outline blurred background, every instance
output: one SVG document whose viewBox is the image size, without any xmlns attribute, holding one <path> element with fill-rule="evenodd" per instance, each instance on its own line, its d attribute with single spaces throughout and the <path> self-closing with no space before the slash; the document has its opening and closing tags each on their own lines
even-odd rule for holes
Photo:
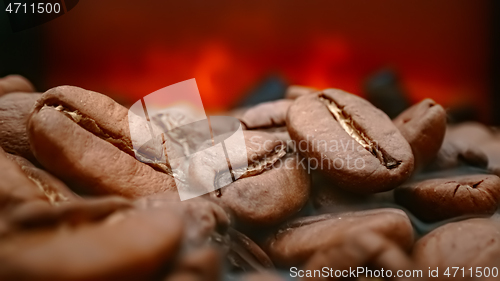
<svg viewBox="0 0 500 281">
<path fill-rule="evenodd" d="M 395 0 L 369 1 L 296 1 L 288 0 L 266 1 L 144 1 L 102 0 L 98 1 L 81 1 L 68 13 L 48 23 L 17 33 L 11 32 L 6 14 L 0 12 L 0 75 L 21 74 L 32 80 L 40 92 L 59 85 L 74 85 L 106 94 L 125 104 L 131 104 L 141 97 L 166 86 L 192 78 L 196 78 L 205 108 L 208 112 L 221 112 L 240 106 L 282 97 L 288 85 L 296 84 L 322 88 L 330 87 L 339 88 L 366 97 L 393 115 L 408 105 L 429 97 L 448 108 L 452 121 L 476 120 L 500 126 L 500 50 L 499 37 L 500 1 L 472 1 L 450 0 L 439 1 Z"/>
</svg>

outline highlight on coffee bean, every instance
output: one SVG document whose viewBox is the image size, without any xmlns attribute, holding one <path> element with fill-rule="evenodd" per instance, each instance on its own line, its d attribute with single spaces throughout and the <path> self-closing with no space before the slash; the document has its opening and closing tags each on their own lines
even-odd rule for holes
<svg viewBox="0 0 500 281">
<path fill-rule="evenodd" d="M 413 280 L 496 280 L 500 278 L 500 52 L 500 2 L 496 1 L 237 1 L 108 0 L 104 1 L 8 1 L 0 7 L 0 280 L 119 280 L 172 281 Z"/>
</svg>

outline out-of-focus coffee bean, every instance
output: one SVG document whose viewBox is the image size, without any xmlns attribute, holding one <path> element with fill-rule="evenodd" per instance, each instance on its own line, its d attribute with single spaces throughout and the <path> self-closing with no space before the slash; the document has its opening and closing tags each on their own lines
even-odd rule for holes
<svg viewBox="0 0 500 281">
<path fill-rule="evenodd" d="M 37 100 L 42 95 L 39 93 L 10 93 L 0 97 L 0 133 L 0 146 L 7 152 L 19 155 L 28 159 L 31 161 L 36 161 L 34 156 L 31 150 L 26 128 L 27 124 L 28 118 Z"/>
<path fill-rule="evenodd" d="M 414 260 L 425 269 L 429 267 L 435 270 L 437 266 L 440 270 L 450 267 L 463 267 L 467 270 L 472 267 L 474 272 L 476 267 L 497 267 L 500 263 L 500 224 L 497 220 L 489 219 L 471 219 L 463 221 L 457 222 L 447 224 L 436 229 L 419 240 L 415 245 L 413 252 Z M 454 281 L 463 275 L 459 274 Z M 464 273 L 468 275 L 468 270 Z M 466 280 L 471 280 L 469 276 Z"/>
<path fill-rule="evenodd" d="M 409 108 L 396 117 L 393 121 L 394 123 L 411 146 L 415 159 L 415 170 L 419 170 L 431 162 L 438 152 L 442 144 L 446 130 L 446 113 L 442 106 L 429 99 L 425 99 Z"/>
<path fill-rule="evenodd" d="M 46 171 L 36 167 L 26 159 L 16 155 L 11 154 L 7 154 L 7 158 L 11 160 L 17 164 L 28 178 L 34 182 L 43 192 L 47 197 L 53 205 L 68 201 L 72 201 L 80 199 L 77 195 L 70 190 L 64 183 Z"/>
<path fill-rule="evenodd" d="M 428 170 L 440 170 L 453 168 L 458 166 L 464 164 L 481 168 L 486 168 L 488 165 L 488 157 L 482 149 L 482 144 L 493 138 L 493 133 L 489 128 L 479 123 L 472 122 L 468 122 L 457 125 L 451 126 L 447 128 L 443 143 L 436 157 L 430 166 Z"/>
<path fill-rule="evenodd" d="M 314 207 L 322 213 L 327 213 L 351 211 L 359 209 L 365 209 L 370 206 L 380 206 L 386 204 L 390 204 L 394 203 L 393 191 L 371 194 L 357 194 L 338 187 L 327 177 L 317 171 L 312 171 L 312 182 L 311 201 Z"/>
<path fill-rule="evenodd" d="M 231 174 L 226 172 L 220 173 L 227 166 L 227 162 L 223 154 L 208 150 L 199 153 L 190 160 L 189 175 L 192 184 L 208 191 L 220 188 L 220 190 L 211 193 L 211 198 L 216 202 L 232 213 L 238 222 L 252 225 L 269 226 L 283 221 L 300 211 L 309 198 L 310 184 L 310 178 L 305 168 L 304 163 L 300 164 L 301 158 L 296 154 L 286 152 L 286 147 L 283 142 L 273 135 L 256 131 L 243 131 L 246 144 L 246 151 L 240 151 L 248 156 L 242 159 L 245 163 L 234 163 L 232 173 L 239 176 L 231 183 Z"/>
<path fill-rule="evenodd" d="M 236 280 L 241 281 L 286 281 L 286 279 L 275 273 L 271 272 L 265 272 L 261 273 L 250 273 L 243 275 L 238 279 Z"/>
<path fill-rule="evenodd" d="M 437 221 L 459 216 L 464 215 L 492 215 L 497 209 L 500 203 L 500 178 L 494 175 L 478 174 L 476 175 L 466 175 L 447 178 L 426 180 L 409 184 L 399 187 L 395 191 L 395 196 L 396 202 L 407 208 L 414 214 L 421 219 L 425 221 Z"/>
<path fill-rule="evenodd" d="M 49 199 L 35 183 L 26 176 L 18 165 L 7 158 L 7 155 L 0 147 L 0 210 L 10 208 L 26 202 L 41 200 L 49 204 Z"/>
<path fill-rule="evenodd" d="M 290 99 L 296 99 L 301 96 L 311 94 L 319 91 L 318 89 L 311 87 L 295 85 L 292 85 L 288 87 L 285 94 L 285 98 Z"/>
<path fill-rule="evenodd" d="M 162 279 L 165 281 L 194 281 L 217 280 L 222 280 L 222 264 L 220 254 L 215 248 L 209 247 L 205 247 L 182 256 L 173 266 L 173 272 L 169 272 L 166 278 Z"/>
<path fill-rule="evenodd" d="M 136 206 L 141 209 L 156 208 L 167 209 L 183 218 L 185 226 L 184 229 L 184 243 L 188 247 L 197 247 L 206 243 L 208 239 L 211 239 L 211 235 L 217 232 L 221 234 L 225 233 L 230 224 L 229 217 L 221 207 L 215 203 L 201 197 L 193 198 L 189 200 L 179 201 L 179 195 L 175 193 L 163 193 L 148 196 L 140 199 L 135 202 Z"/>
<path fill-rule="evenodd" d="M 410 280 L 412 279 L 397 276 L 396 272 L 401 271 L 416 269 L 416 267 L 411 259 L 398 245 L 378 234 L 369 231 L 367 232 L 354 233 L 343 241 L 320 250 L 311 257 L 303 269 L 305 273 L 310 272 L 312 278 L 304 278 L 304 280 L 340 280 L 345 277 L 339 276 L 335 276 L 335 272 L 349 271 L 355 268 L 357 273 L 362 270 L 358 276 L 361 280 L 374 277 L 373 271 L 379 271 L 379 277 L 382 268 L 385 272 L 392 271 L 394 280 Z M 325 273 L 322 268 L 328 268 L 327 278 L 325 278 Z M 414 278 L 416 280 L 424 276 L 423 274 Z M 365 272 L 365 269 L 369 269 L 372 273 Z M 322 273 L 318 275 L 314 273 L 316 271 Z"/>
<path fill-rule="evenodd" d="M 257 130 L 266 132 L 274 135 L 282 141 L 286 142 L 289 150 L 293 150 L 295 148 L 291 146 L 291 140 L 286 127 L 286 116 L 288 109 L 293 102 L 292 100 L 279 100 L 262 103 L 250 108 L 239 118 L 243 124 L 243 128 L 247 130 Z"/>
<path fill-rule="evenodd" d="M 15 92 L 26 92 L 24 93 L 34 92 L 35 90 L 32 84 L 29 80 L 24 77 L 20 75 L 9 75 L 2 78 L 0 78 L 0 96 L 10 93 Z"/>
<path fill-rule="evenodd" d="M 406 180 L 412 174 L 414 162 L 411 147 L 393 123 L 387 116 L 364 99 L 340 90 L 328 89 L 316 94 L 306 95 L 297 99 L 289 109 L 287 116 L 287 127 L 291 137 L 298 145 L 298 152 L 308 159 L 311 166 L 314 160 L 316 168 L 322 171 L 332 179 L 337 186 L 352 192 L 363 193 L 373 193 L 391 190 Z"/>
<path fill-rule="evenodd" d="M 130 138 L 128 110 L 102 94 L 75 87 L 62 86 L 46 91 L 38 101 L 28 123 L 29 134 L 32 150 L 41 164 L 54 174 L 82 192 L 96 194 L 115 194 L 127 197 L 138 197 L 158 192 L 175 191 L 175 183 L 168 166 L 150 166 L 135 160 L 133 146 Z M 147 128 L 147 124 L 133 124 Z"/>
<path fill-rule="evenodd" d="M 228 258 L 233 265 L 234 266 L 245 271 L 255 270 L 261 272 L 274 268 L 274 264 L 266 253 L 252 240 L 242 233 L 232 228 L 230 228 L 228 232 L 230 237 L 230 250 L 228 254 Z"/>
<path fill-rule="evenodd" d="M 286 125 L 286 115 L 288 110 L 290 106 L 293 102 L 292 100 L 278 100 L 274 101 L 262 103 L 248 109 L 241 118 L 239 118 L 244 125 L 246 129 L 263 129 L 273 127 L 280 127 Z"/>
<path fill-rule="evenodd" d="M 103 220 L 75 225 L 70 227 L 64 225 L 54 228 L 48 228 L 19 232 L 0 239 L 0 279 L 5 280 L 144 280 L 158 274 L 161 267 L 172 262 L 177 254 L 179 245 L 182 238 L 182 221 L 176 216 L 168 212 L 151 209 L 147 210 L 133 210 L 114 213 Z"/>
<path fill-rule="evenodd" d="M 303 264 L 315 253 L 320 250 L 325 249 L 331 245 L 337 244 L 355 233 L 370 231 L 379 234 L 393 242 L 404 250 L 408 250 L 413 245 L 413 231 L 410 220 L 403 211 L 395 209 L 375 209 L 377 210 L 362 211 L 338 214 L 327 214 L 318 216 L 301 218 L 290 222 L 286 224 L 266 241 L 264 249 L 269 255 L 275 264 L 283 266 L 297 266 Z"/>
<path fill-rule="evenodd" d="M 124 198 L 109 196 L 105 197 L 85 200 L 80 200 L 69 203 L 65 203 L 55 207 L 45 204 L 41 201 L 29 202 L 18 207 L 8 214 L 8 221 L 14 229 L 32 229 L 38 227 L 51 227 L 59 224 L 76 225 L 86 222 L 97 221 L 106 217 L 115 211 L 132 207 L 132 203 Z"/>
</svg>

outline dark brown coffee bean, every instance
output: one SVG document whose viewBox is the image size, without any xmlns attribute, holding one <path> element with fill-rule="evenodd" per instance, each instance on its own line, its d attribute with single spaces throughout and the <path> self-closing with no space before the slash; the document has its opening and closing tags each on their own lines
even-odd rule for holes
<svg viewBox="0 0 500 281">
<path fill-rule="evenodd" d="M 414 105 L 403 112 L 394 119 L 394 123 L 411 146 L 415 159 L 415 170 L 419 170 L 423 167 L 430 163 L 437 154 L 442 144 L 446 130 L 446 113 L 442 106 L 430 99 L 426 99 Z"/>
<path fill-rule="evenodd" d="M 484 168 L 488 167 L 488 157 L 482 148 L 482 144 L 492 139 L 493 139 L 493 132 L 487 127 L 479 123 L 473 122 L 468 122 L 457 125 L 451 126 L 447 128 L 444 140 L 442 146 L 433 162 L 430 166 L 430 170 L 440 170 L 453 168 L 464 164 L 466 165 Z"/>
<path fill-rule="evenodd" d="M 312 217 L 301 218 L 288 223 L 284 226 L 266 242 L 264 249 L 275 263 L 282 266 L 296 266 L 305 263 L 314 253 L 327 248 L 331 245 L 335 245 L 341 243 L 348 237 L 356 233 L 371 231 L 379 234 L 406 250 L 412 246 L 413 242 L 413 231 L 410 220 L 404 212 L 396 209 L 378 209 L 373 210 L 339 214 L 328 214 Z"/>
<path fill-rule="evenodd" d="M 243 124 L 244 124 L 246 129 L 262 129 L 274 127 L 280 127 L 286 125 L 286 116 L 287 112 L 293 101 L 289 100 L 278 100 L 276 101 L 266 102 L 255 106 L 248 109 L 240 119 Z"/>
<path fill-rule="evenodd" d="M 414 214 L 421 219 L 425 221 L 436 221 L 443 220 L 463 215 L 492 215 L 497 209 L 500 203 L 500 177 L 493 175 L 477 174 L 479 175 L 467 175 L 448 178 L 426 180 L 409 184 L 399 187 L 395 190 L 395 196 L 396 202 L 407 208 Z"/>
<path fill-rule="evenodd" d="M 494 138 L 481 144 L 481 150 L 487 155 L 488 159 L 488 170 L 498 176 L 500 176 L 500 139 L 498 136 Z"/>
<path fill-rule="evenodd" d="M 393 195 L 392 191 L 373 194 L 357 194 L 338 187 L 334 184 L 324 175 L 316 171 L 312 171 L 312 183 L 311 200 L 315 208 L 320 210 L 321 213 L 327 213 L 351 211 L 359 209 L 365 209 L 369 206 L 380 206 L 383 204 L 389 204 L 394 203 Z"/>
<path fill-rule="evenodd" d="M 266 253 L 252 240 L 242 233 L 232 228 L 230 228 L 228 232 L 229 236 L 229 246 L 230 250 L 227 257 L 233 266 L 241 270 L 248 271 L 254 270 L 262 272 L 270 269 L 274 268 L 274 264 Z"/>
<path fill-rule="evenodd" d="M 252 273 L 248 273 L 241 276 L 238 280 L 243 281 L 286 281 L 286 279 L 275 273 L 271 272 L 254 272 Z"/>
<path fill-rule="evenodd" d="M 26 202 L 40 200 L 49 204 L 50 200 L 35 183 L 26 176 L 18 165 L 7 158 L 7 155 L 0 147 L 0 210 L 14 207 Z"/>
<path fill-rule="evenodd" d="M 116 194 L 128 197 L 137 197 L 159 192 L 176 191 L 174 179 L 166 164 L 153 165 L 149 166 L 136 160 L 134 156 L 134 149 L 130 138 L 128 110 L 107 97 L 98 93 L 75 87 L 61 86 L 50 90 L 44 93 L 37 103 L 28 124 L 30 141 L 34 152 L 37 158 L 48 170 L 74 187 L 85 193 L 102 194 Z M 149 133 L 147 124 L 132 121 L 132 124 Z M 147 132 L 144 137 L 149 137 Z"/>
<path fill-rule="evenodd" d="M 319 91 L 318 89 L 311 87 L 302 86 L 296 85 L 292 85 L 288 87 L 285 94 L 285 98 L 290 99 L 296 99 L 301 96 L 311 94 Z"/>
<path fill-rule="evenodd" d="M 243 131 L 246 144 L 246 151 L 240 151 L 248 156 L 243 158 L 245 163 L 233 163 L 232 170 L 233 175 L 237 175 L 236 181 L 232 182 L 230 171 L 226 173 L 223 167 L 227 167 L 227 161 L 223 154 L 207 150 L 198 153 L 190 160 L 189 177 L 192 184 L 208 191 L 220 188 L 220 191 L 211 193 L 212 199 L 225 208 L 230 210 L 238 222 L 254 225 L 272 225 L 283 221 L 298 212 L 305 204 L 309 198 L 310 184 L 310 178 L 300 157 L 296 154 L 286 152 L 286 147 L 283 142 L 271 134 L 255 131 Z"/>
<path fill-rule="evenodd" d="M 0 146 L 7 152 L 19 155 L 32 161 L 36 161 L 34 156 L 31 151 L 26 129 L 28 118 L 37 100 L 42 95 L 39 93 L 10 93 L 0 97 Z"/>
<path fill-rule="evenodd" d="M 217 280 L 222 280 L 222 263 L 220 253 L 214 247 L 204 247 L 182 256 L 173 266 L 173 272 L 168 273 L 164 281 L 194 281 Z"/>
<path fill-rule="evenodd" d="M 500 263 L 500 224 L 497 220 L 489 219 L 471 219 L 447 224 L 436 229 L 419 240 L 415 245 L 413 252 L 413 256 L 415 261 L 424 268 L 428 268 L 435 269 L 439 266 L 440 272 L 443 268 L 452 267 L 466 268 L 468 270 L 471 266 L 474 272 L 476 267 L 497 267 Z"/>
<path fill-rule="evenodd" d="M 397 280 L 410 280 L 403 277 L 399 278 L 395 272 L 415 269 L 416 267 L 411 259 L 398 245 L 378 234 L 369 231 L 365 232 L 355 233 L 340 243 L 324 248 L 315 253 L 303 268 L 305 277 L 308 273 L 312 278 L 305 278 L 308 280 L 324 280 L 324 276 L 313 273 L 316 271 L 322 273 L 323 268 L 328 268 L 328 280 L 338 280 L 345 279 L 341 276 L 335 276 L 335 272 L 349 271 L 356 267 L 357 271 L 359 267 L 363 267 L 363 272 L 359 274 L 358 278 L 373 278 L 373 271 L 378 270 L 380 273 L 382 268 L 385 272 L 392 271 L 395 276 L 390 276 Z M 365 272 L 366 267 L 370 269 L 372 273 Z M 423 277 L 423 274 L 417 277 Z M 413 278 L 416 280 L 420 278 Z"/>
<path fill-rule="evenodd" d="M 35 90 L 32 84 L 29 80 L 22 76 L 18 75 L 9 75 L 2 78 L 0 78 L 0 96 L 10 93 L 15 92 L 26 92 L 24 93 L 34 92 Z"/>
<path fill-rule="evenodd" d="M 14 231 L 21 229 L 25 229 L 29 230 L 38 227 L 52 227 L 60 224 L 71 225 L 78 225 L 87 222 L 97 221 L 105 218 L 115 211 L 132 207 L 132 203 L 124 198 L 111 196 L 85 200 L 80 200 L 61 204 L 55 207 L 50 205 L 44 204 L 40 201 L 29 202 L 19 206 L 14 210 L 8 214 L 8 220 Z"/>
<path fill-rule="evenodd" d="M 159 269 L 173 260 L 177 254 L 178 249 L 182 236 L 182 221 L 176 216 L 166 211 L 148 209 L 150 210 L 135 210 L 116 212 L 104 219 L 90 223 L 83 223 L 70 227 L 63 225 L 58 227 L 18 232 L 0 239 L 0 279 L 5 280 L 145 280 L 157 274 Z"/>
<path fill-rule="evenodd" d="M 412 152 L 408 143 L 388 117 L 364 99 L 340 90 L 329 89 L 316 94 L 308 95 L 298 98 L 290 108 L 287 117 L 287 127 L 291 137 L 297 144 L 298 151 L 312 163 L 313 159 L 316 167 L 332 179 L 337 186 L 353 192 L 364 193 L 372 193 L 390 190 L 402 183 L 410 176 L 413 170 L 414 161 Z"/>
<path fill-rule="evenodd" d="M 11 154 L 7 154 L 7 158 L 11 160 L 17 164 L 28 178 L 33 181 L 46 196 L 49 200 L 52 205 L 56 205 L 62 202 L 78 200 L 81 198 L 74 193 L 61 181 L 46 171 L 38 168 L 28 161 L 20 156 L 15 155 Z"/>
<path fill-rule="evenodd" d="M 200 197 L 189 199 L 191 200 L 180 201 L 178 193 L 163 193 L 148 196 L 140 199 L 135 202 L 136 206 L 141 209 L 156 208 L 160 208 L 167 209 L 183 218 L 185 226 L 184 229 L 184 243 L 189 244 L 189 247 L 206 244 L 208 240 L 212 239 L 214 233 L 225 234 L 230 224 L 229 218 L 222 207 L 213 202 Z"/>
</svg>

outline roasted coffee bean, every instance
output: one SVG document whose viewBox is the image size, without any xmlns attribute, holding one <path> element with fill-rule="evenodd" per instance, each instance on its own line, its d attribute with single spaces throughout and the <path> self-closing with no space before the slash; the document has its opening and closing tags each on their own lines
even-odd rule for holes
<svg viewBox="0 0 500 281">
<path fill-rule="evenodd" d="M 194 281 L 217 280 L 222 280 L 222 263 L 220 255 L 216 248 L 209 247 L 205 247 L 185 255 L 178 260 L 173 266 L 173 271 L 168 273 L 164 281 Z"/>
<path fill-rule="evenodd" d="M 318 89 L 311 87 L 302 86 L 296 85 L 292 85 L 288 87 L 285 94 L 285 98 L 290 99 L 296 99 L 301 96 L 311 94 L 319 91 Z"/>
<path fill-rule="evenodd" d="M 325 176 L 317 171 L 312 171 L 312 182 L 311 201 L 314 207 L 322 213 L 327 213 L 351 211 L 359 209 L 365 209 L 369 206 L 380 206 L 386 204 L 390 204 L 394 203 L 393 195 L 392 191 L 373 194 L 357 194 L 337 187 Z"/>
<path fill-rule="evenodd" d="M 26 202 L 40 200 L 49 204 L 50 200 L 38 186 L 24 174 L 21 168 L 15 163 L 7 158 L 7 155 L 0 147 L 0 210 L 14 207 Z"/>
<path fill-rule="evenodd" d="M 270 269 L 274 268 L 274 264 L 266 253 L 252 240 L 248 237 L 242 233 L 232 228 L 230 228 L 228 233 L 230 238 L 229 241 L 229 248 L 230 250 L 227 256 L 232 265 L 237 268 L 241 270 L 247 271 L 254 270 L 262 272 Z"/>
<path fill-rule="evenodd" d="M 343 242 L 346 238 L 356 233 L 370 231 L 379 234 L 393 242 L 404 250 L 408 250 L 413 245 L 413 231 L 410 220 L 404 212 L 396 209 L 378 209 L 374 210 L 337 214 L 328 214 L 311 217 L 302 218 L 289 222 L 269 238 L 264 248 L 275 264 L 283 266 L 297 266 L 306 262 L 314 253 L 327 248 L 331 245 L 336 245 Z"/>
<path fill-rule="evenodd" d="M 26 229 L 28 230 L 39 227 L 49 227 L 61 224 L 70 225 L 76 225 L 88 222 L 97 221 L 107 217 L 115 211 L 132 207 L 132 203 L 121 197 L 108 196 L 106 197 L 75 201 L 68 203 L 64 203 L 55 207 L 50 205 L 44 204 L 40 201 L 29 202 L 19 206 L 9 213 L 7 217 L 8 221 L 12 228 L 12 231 L 17 231 L 20 229 Z"/>
<path fill-rule="evenodd" d="M 293 101 L 289 100 L 278 100 L 274 101 L 262 103 L 248 109 L 239 120 L 244 124 L 246 129 L 263 129 L 273 127 L 280 127 L 286 125 L 286 116 L 287 112 Z"/>
<path fill-rule="evenodd" d="M 293 102 L 292 100 L 279 100 L 262 103 L 250 108 L 239 118 L 245 130 L 257 130 L 266 132 L 272 134 L 282 141 L 286 142 L 289 151 L 293 151 L 294 148 L 286 127 L 286 116 L 288 109 Z"/>
<path fill-rule="evenodd" d="M 436 221 L 443 220 L 463 215 L 492 215 L 497 209 L 500 203 L 500 178 L 494 175 L 479 174 L 475 175 L 466 175 L 447 178 L 426 180 L 405 185 L 394 190 L 396 202 L 407 208 L 414 214 L 421 219 L 425 221 Z"/>
<path fill-rule="evenodd" d="M 240 153 L 246 153 L 247 157 L 242 159 L 246 163 L 232 163 L 232 171 L 219 173 L 227 166 L 227 161 L 223 154 L 207 150 L 198 153 L 190 160 L 189 177 L 193 186 L 198 186 L 207 191 L 216 190 L 210 194 L 213 200 L 231 212 L 239 223 L 255 225 L 272 225 L 283 221 L 300 211 L 309 198 L 310 184 L 310 178 L 304 166 L 300 164 L 301 159 L 297 154 L 287 153 L 285 144 L 275 136 L 267 133 L 255 131 L 243 131 L 247 150 Z M 235 181 L 231 183 L 232 174 L 238 176 Z"/>
<path fill-rule="evenodd" d="M 163 163 L 154 163 L 147 165 L 136 160 L 134 156 L 134 150 L 130 136 L 128 110 L 102 94 L 75 87 L 63 86 L 46 91 L 38 101 L 28 123 L 29 135 L 32 148 L 38 160 L 48 170 L 81 192 L 97 194 L 116 194 L 128 197 L 136 197 L 164 191 L 175 191 L 175 183 L 168 166 Z M 130 120 L 135 129 L 146 132 L 143 137 L 149 137 L 148 125 L 137 120 Z"/>
<path fill-rule="evenodd" d="M 473 122 L 469 122 L 451 126 L 447 128 L 443 144 L 431 166 L 430 165 L 430 170 L 437 170 L 450 169 L 464 164 L 469 166 L 473 166 L 481 168 L 487 168 L 488 164 L 488 157 L 482 149 L 482 144 L 492 139 L 493 137 L 493 132 L 485 126 L 481 124 Z"/>
<path fill-rule="evenodd" d="M 31 151 L 26 129 L 28 118 L 38 98 L 42 95 L 38 93 L 10 93 L 0 97 L 0 146 L 7 152 L 19 155 L 33 162 L 36 160 Z"/>
<path fill-rule="evenodd" d="M 11 154 L 7 154 L 7 158 L 11 160 L 17 164 L 28 178 L 33 181 L 46 196 L 49 200 L 52 205 L 56 205 L 62 202 L 78 200 L 80 198 L 73 192 L 61 181 L 46 171 L 36 167 L 26 159 L 16 155 Z"/>
<path fill-rule="evenodd" d="M 323 272 L 323 268 L 328 268 L 328 280 L 340 280 L 346 278 L 341 276 L 335 276 L 335 272 L 349 271 L 355 268 L 357 273 L 363 269 L 358 276 L 358 278 L 371 278 L 375 277 L 373 272 L 384 270 L 385 272 L 392 271 L 395 276 L 390 276 L 395 280 L 410 280 L 402 276 L 398 277 L 395 272 L 415 269 L 416 267 L 410 257 L 396 244 L 380 235 L 369 231 L 365 232 L 355 233 L 340 243 L 330 246 L 315 253 L 303 268 L 305 277 L 314 277 L 304 279 L 311 280 L 324 280 Z M 414 278 L 416 280 L 423 277 L 423 274 Z M 366 268 L 370 269 L 372 273 L 366 272 Z"/>
<path fill-rule="evenodd" d="M 248 273 L 243 275 L 238 279 L 236 280 L 243 281 L 284 281 L 288 280 L 275 273 L 271 272 L 264 272 L 260 273 Z"/>
<path fill-rule="evenodd" d="M 429 99 L 425 99 L 409 108 L 396 117 L 393 121 L 396 126 L 411 146 L 415 159 L 415 170 L 419 170 L 423 167 L 430 163 L 437 154 L 442 144 L 446 130 L 446 113 L 442 106 Z"/>
<path fill-rule="evenodd" d="M 139 208 L 143 209 L 154 208 L 158 208 L 167 209 L 183 218 L 185 226 L 184 229 L 184 243 L 186 247 L 196 247 L 200 245 L 206 244 L 207 240 L 213 239 L 213 234 L 217 233 L 221 234 L 225 234 L 230 224 L 229 218 L 223 209 L 215 203 L 209 200 L 199 197 L 183 201 L 179 201 L 179 195 L 175 193 L 163 193 L 148 196 L 137 200 L 134 204 Z"/>
<path fill-rule="evenodd" d="M 481 143 L 480 147 L 483 152 L 487 155 L 488 161 L 488 170 L 498 176 L 500 176 L 500 136 L 498 135 L 494 135 L 496 136 L 492 138 L 482 143 Z"/>
<path fill-rule="evenodd" d="M 5 280 L 144 280 L 158 274 L 159 269 L 166 264 L 170 264 L 177 254 L 179 242 L 182 238 L 182 221 L 176 216 L 168 212 L 150 209 L 148 210 L 132 210 L 113 213 L 105 219 L 91 223 L 83 223 L 70 227 L 63 225 L 57 227 L 18 232 L 2 238 L 0 242 L 0 279 Z"/>
<path fill-rule="evenodd" d="M 35 90 L 31 82 L 24 77 L 19 75 L 9 75 L 2 78 L 0 78 L 0 96 L 2 96 L 9 93 L 16 92 L 26 92 L 24 93 L 34 92 Z"/>
<path fill-rule="evenodd" d="M 412 174 L 414 162 L 412 151 L 408 143 L 387 116 L 364 99 L 340 90 L 328 89 L 316 94 L 307 95 L 297 99 L 289 109 L 287 116 L 287 127 L 291 137 L 298 145 L 298 151 L 319 169 L 331 178 L 337 186 L 353 192 L 364 193 L 373 193 L 391 190 L 406 180 Z"/>
<path fill-rule="evenodd" d="M 426 270 L 429 266 L 433 269 L 439 268 L 441 273 L 442 269 L 454 267 L 465 268 L 467 270 L 472 267 L 474 272 L 476 267 L 497 267 L 500 263 L 500 224 L 497 220 L 489 219 L 471 219 L 447 224 L 436 229 L 419 240 L 415 245 L 413 252 L 414 260 Z M 470 273 L 466 271 L 466 276 Z M 462 276 L 461 274 L 456 276 Z"/>
</svg>

